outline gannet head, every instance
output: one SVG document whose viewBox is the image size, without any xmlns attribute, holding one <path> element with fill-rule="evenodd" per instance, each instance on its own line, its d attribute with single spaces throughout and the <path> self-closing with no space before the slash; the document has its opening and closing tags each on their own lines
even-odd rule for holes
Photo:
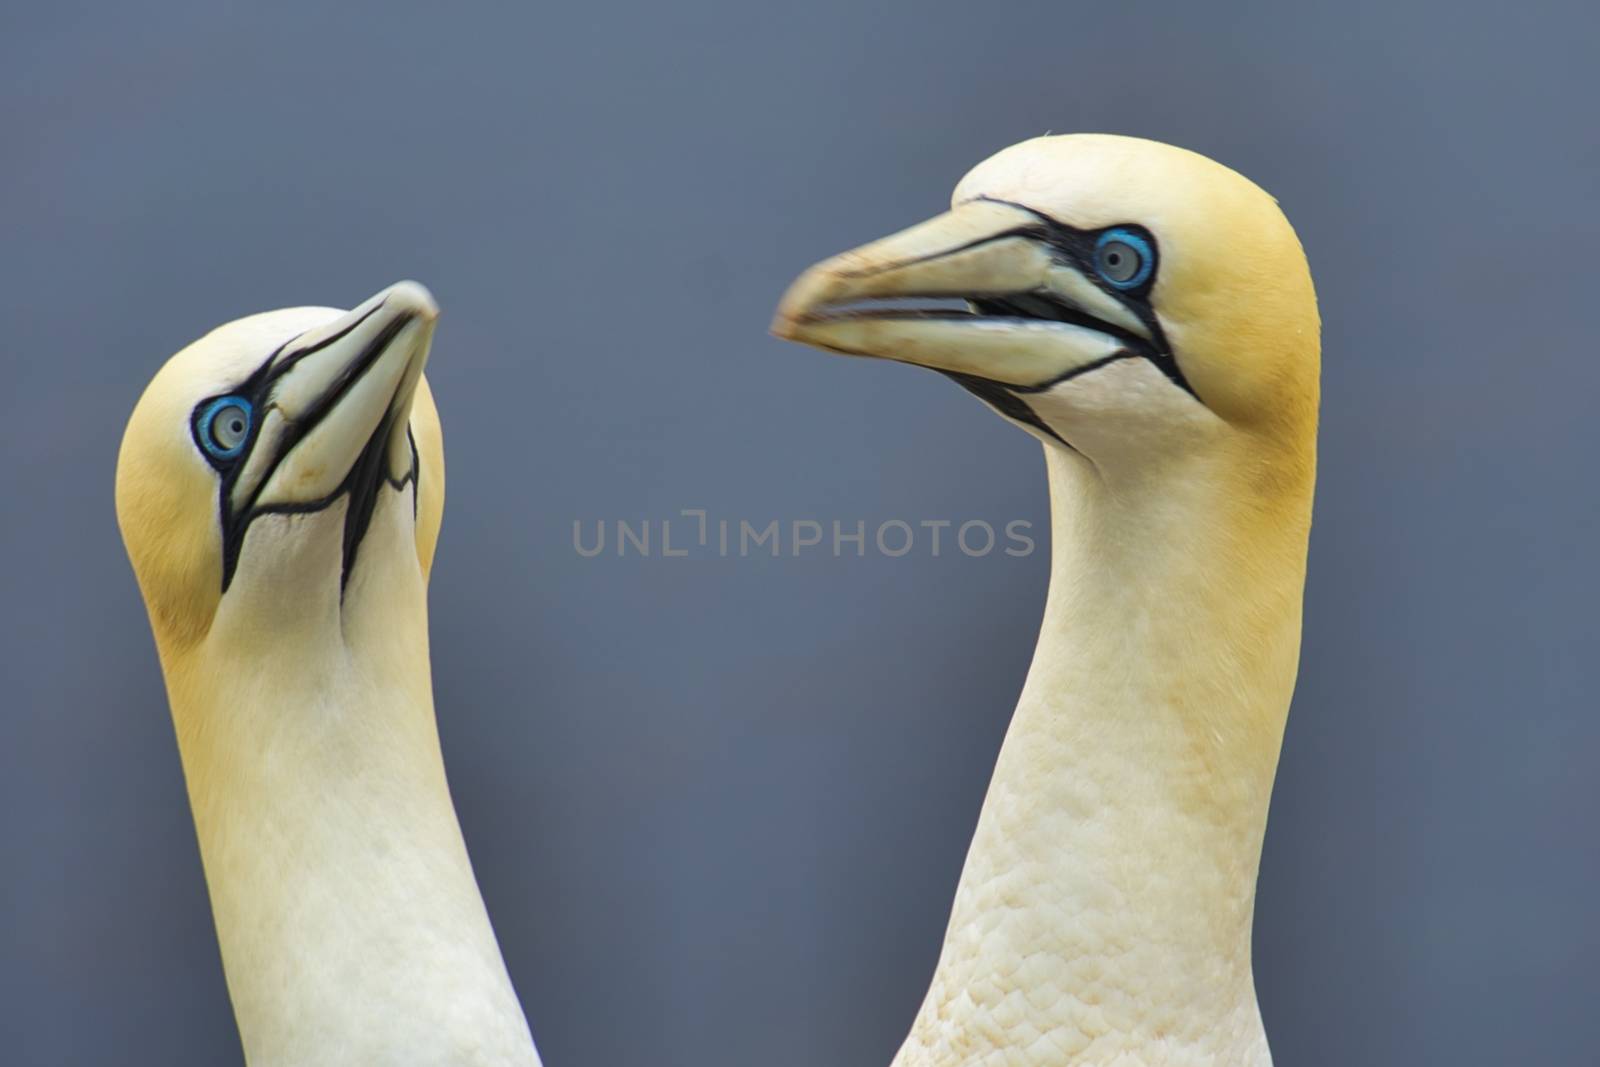
<svg viewBox="0 0 1600 1067">
<path fill-rule="evenodd" d="M 1006 149 L 978 165 L 957 185 L 951 212 L 816 265 L 798 279 L 783 298 L 772 328 L 777 335 L 829 350 L 917 364 L 943 372 L 1051 446 L 1070 448 L 1109 475 L 1145 469 L 1162 456 L 1183 455 L 1244 437 L 1309 460 L 1317 408 L 1319 325 L 1310 272 L 1296 235 L 1270 195 L 1236 173 L 1191 151 L 1119 135 L 1068 135 L 1036 138 Z M 907 307 L 906 298 L 961 298 L 967 309 Z"/>
<path fill-rule="evenodd" d="M 437 413 L 422 374 L 438 312 L 430 293 L 415 282 L 401 282 L 372 297 L 350 312 L 310 306 L 256 314 L 219 327 L 173 356 L 148 385 L 125 430 L 117 469 L 116 502 L 119 525 L 164 656 L 202 640 L 224 616 L 258 645 L 287 630 L 326 638 L 353 601 L 375 600 L 376 590 L 415 574 L 426 583 L 444 504 L 442 447 Z"/>
</svg>

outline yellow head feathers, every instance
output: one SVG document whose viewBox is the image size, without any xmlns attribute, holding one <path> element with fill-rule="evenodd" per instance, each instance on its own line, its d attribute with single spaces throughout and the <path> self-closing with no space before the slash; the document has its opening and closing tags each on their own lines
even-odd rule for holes
<svg viewBox="0 0 1600 1067">
<path fill-rule="evenodd" d="M 1290 454 L 1310 453 L 1317 402 L 1319 324 L 1309 271 L 1297 238 L 1272 197 L 1238 174 L 1193 152 L 1120 135 L 1071 135 L 1037 138 L 1006 149 L 975 167 L 957 186 L 950 213 L 821 263 L 797 280 L 781 303 L 773 329 L 782 336 L 841 352 L 895 359 L 943 371 L 1045 441 L 1063 444 L 1114 471 L 1127 460 L 1187 452 L 1239 429 Z M 902 298 L 956 298 L 968 301 L 970 310 L 882 305 Z"/>
<path fill-rule="evenodd" d="M 1310 273 L 1300 242 L 1274 199 L 1248 179 L 1203 155 L 1158 142 L 1122 136 L 1085 134 L 1036 138 L 1005 149 L 976 166 L 957 184 L 953 204 L 989 197 L 1024 203 L 1078 229 L 1097 230 L 1130 220 L 1149 230 L 1158 240 L 1159 268 L 1149 298 L 1184 372 L 1207 406 L 1231 421 L 1248 424 L 1281 421 L 1286 404 L 1299 416 L 1315 415 L 1319 361 L 1319 320 Z"/>
<path fill-rule="evenodd" d="M 438 311 L 427 291 L 414 283 L 399 283 L 347 313 L 327 308 L 295 308 L 253 315 L 218 328 L 172 357 L 149 384 L 130 419 L 119 455 L 116 489 L 117 518 L 164 656 L 205 636 L 225 599 L 240 600 L 266 625 L 295 618 L 298 603 L 309 613 L 342 599 L 351 580 L 367 565 L 363 551 L 376 522 L 405 522 L 424 580 L 431 564 L 444 503 L 442 442 L 436 409 L 422 373 Z"/>
</svg>

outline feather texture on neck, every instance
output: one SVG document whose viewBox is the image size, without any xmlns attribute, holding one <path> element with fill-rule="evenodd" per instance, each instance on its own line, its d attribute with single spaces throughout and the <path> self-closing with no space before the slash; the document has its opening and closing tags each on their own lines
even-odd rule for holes
<svg viewBox="0 0 1600 1067">
<path fill-rule="evenodd" d="M 1052 498 L 1052 580 L 1038 646 L 965 863 L 938 971 L 895 1067 L 1025 1067 L 1079 1063 L 1136 1065 L 1265 1064 L 1269 1061 L 1251 973 L 1251 931 L 1256 877 L 1271 787 L 1297 663 L 1313 460 L 1301 455 L 1272 478 L 1223 454 L 1143 473 L 1163 484 L 1110 484 L 1083 459 L 1055 446 L 1045 446 Z"/>
</svg>

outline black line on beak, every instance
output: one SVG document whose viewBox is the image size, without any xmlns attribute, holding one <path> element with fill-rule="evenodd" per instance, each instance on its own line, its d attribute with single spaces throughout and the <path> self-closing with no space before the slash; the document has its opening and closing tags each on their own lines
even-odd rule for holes
<svg viewBox="0 0 1600 1067">
<path fill-rule="evenodd" d="M 387 324 L 346 367 L 306 414 L 285 429 L 276 461 L 262 474 L 249 501 L 235 512 L 230 506 L 231 488 L 255 441 L 220 482 L 220 510 L 223 539 L 222 592 L 226 593 L 234 576 L 249 524 L 258 516 L 268 514 L 306 514 L 323 510 L 347 492 L 352 496 L 345 524 L 341 593 L 371 519 L 379 489 L 389 482 L 384 467 L 387 436 L 393 426 L 394 411 L 387 413 L 338 487 L 325 497 L 311 501 L 259 506 L 255 503 L 278 468 L 311 431 L 338 406 L 357 382 L 377 363 L 401 331 L 417 316 L 405 313 Z M 272 385 L 284 371 L 306 355 L 323 348 L 345 336 L 379 308 L 375 307 L 346 329 L 291 357 L 279 368 L 255 376 L 259 410 L 265 410 Z M 413 471 L 409 480 L 416 484 L 416 456 L 413 444 Z"/>
<path fill-rule="evenodd" d="M 1069 308 L 1046 294 L 1018 294 L 1024 297 L 1032 297 L 1070 314 L 1033 314 L 1015 297 L 1006 297 L 995 303 L 1004 303 L 1024 317 L 1049 318 L 1078 322 L 1127 341 L 1134 352 L 1154 365 L 1174 384 L 1204 406 L 1203 401 L 1183 373 L 1167 341 L 1150 299 L 1160 264 L 1159 242 L 1147 228 L 1135 223 L 1117 224 L 1134 226 L 1148 238 L 1156 252 L 1156 268 L 1148 280 L 1136 289 L 1122 290 L 1108 284 L 1101 278 L 1094 264 L 1095 238 L 1105 230 L 1085 231 L 1065 224 L 1027 205 L 989 196 L 978 196 L 976 200 L 1005 205 L 1027 213 L 1039 220 L 1038 225 L 1010 231 L 1006 236 L 1025 235 L 1048 245 L 1057 258 L 1136 316 L 1150 332 L 1150 342 L 1133 337 L 1125 330 L 1099 320 L 1077 308 Z"/>
</svg>

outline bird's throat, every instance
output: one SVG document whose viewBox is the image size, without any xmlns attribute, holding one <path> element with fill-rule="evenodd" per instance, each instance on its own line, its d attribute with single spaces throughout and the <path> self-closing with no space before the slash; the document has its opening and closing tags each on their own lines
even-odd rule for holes
<svg viewBox="0 0 1600 1067">
<path fill-rule="evenodd" d="M 396 567 L 370 582 L 359 571 L 341 608 L 333 562 L 329 567 L 328 622 L 259 632 L 260 613 L 220 614 L 203 644 L 164 664 L 226 975 L 248 1061 L 255 1067 L 279 1064 L 539 1063 L 475 881 L 446 783 L 432 701 L 421 572 Z M 382 521 L 372 527 L 379 542 L 362 551 L 363 568 L 395 555 Z"/>
<path fill-rule="evenodd" d="M 1256 877 L 1270 792 L 1297 661 L 1310 485 L 1268 502 L 1217 484 L 1229 473 L 1200 464 L 1173 474 L 1170 487 L 1108 487 L 1083 459 L 1047 446 L 1052 496 L 1052 580 L 1038 647 L 994 775 L 954 902 L 949 930 L 931 989 L 895 1067 L 946 1067 L 977 1062 L 1009 1065 L 1267 1063 L 1267 1050 L 1252 986 L 1250 943 Z"/>
</svg>

